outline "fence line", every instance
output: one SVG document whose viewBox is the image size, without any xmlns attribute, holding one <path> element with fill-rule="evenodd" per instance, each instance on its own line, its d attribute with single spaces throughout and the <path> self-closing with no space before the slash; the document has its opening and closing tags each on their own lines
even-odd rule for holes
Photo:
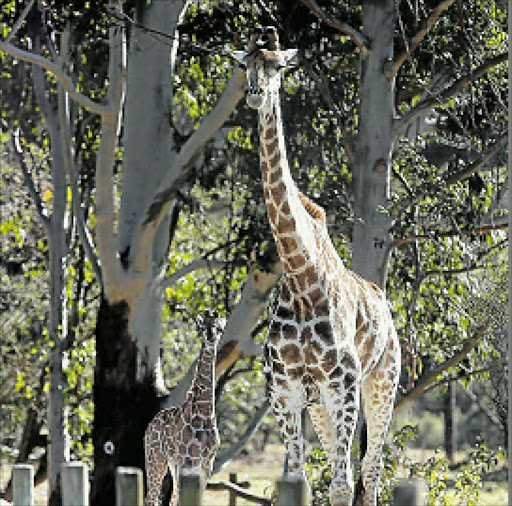
<svg viewBox="0 0 512 506">
<path fill-rule="evenodd" d="M 62 491 L 63 503 L 67 506 L 89 506 L 89 483 L 87 466 L 79 462 L 62 463 Z M 143 473 L 141 469 L 130 467 L 117 467 L 115 482 L 116 497 L 116 506 L 143 506 Z M 31 506 L 34 502 L 34 471 L 32 466 L 25 464 L 15 464 L 12 471 L 13 495 L 13 505 L 18 506 Z M 392 498 L 392 506 L 426 506 L 426 486 L 424 480 L 418 479 L 403 479 L 398 482 L 393 489 Z M 284 477 L 276 481 L 277 506 L 291 505 L 304 506 L 308 503 L 307 486 L 305 480 L 292 477 Z M 180 474 L 180 506 L 201 506 L 202 498 L 204 487 L 202 475 L 192 474 L 185 471 Z M 230 482 L 209 483 L 208 490 L 229 490 L 229 506 L 236 506 L 236 498 L 241 497 L 261 505 L 270 506 L 270 499 L 252 494 L 241 487 L 248 487 L 248 483 L 237 483 L 236 473 L 230 473 Z"/>
</svg>

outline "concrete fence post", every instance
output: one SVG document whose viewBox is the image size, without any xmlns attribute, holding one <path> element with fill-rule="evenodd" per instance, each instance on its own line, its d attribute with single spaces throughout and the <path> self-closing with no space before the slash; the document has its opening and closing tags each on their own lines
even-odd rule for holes
<svg viewBox="0 0 512 506">
<path fill-rule="evenodd" d="M 88 471 L 87 466 L 80 462 L 68 462 L 61 465 L 62 499 L 63 504 L 67 506 L 89 506 L 89 494 Z"/>
<path fill-rule="evenodd" d="M 426 498 L 427 492 L 425 481 L 419 478 L 413 478 L 411 479 L 405 479 L 401 480 L 394 486 L 392 496 L 392 506 L 426 506 L 427 502 Z"/>
<path fill-rule="evenodd" d="M 306 482 L 304 478 L 291 476 L 285 476 L 278 480 L 277 481 L 277 499 L 276 506 L 288 506 L 292 505 L 299 506 L 307 506 L 308 502 L 308 494 Z"/>
<path fill-rule="evenodd" d="M 118 467 L 116 470 L 116 506 L 143 506 L 144 497 L 143 490 L 143 477 L 142 470 L 134 467 Z"/>
<path fill-rule="evenodd" d="M 34 488 L 34 470 L 31 465 L 23 464 L 14 464 L 12 471 L 13 501 L 14 506 L 32 506 L 33 502 Z"/>
<path fill-rule="evenodd" d="M 202 503 L 202 495 L 204 487 L 204 479 L 202 474 L 195 474 L 187 472 L 187 470 L 181 470 L 180 473 L 179 502 L 180 506 L 200 506 Z"/>
</svg>

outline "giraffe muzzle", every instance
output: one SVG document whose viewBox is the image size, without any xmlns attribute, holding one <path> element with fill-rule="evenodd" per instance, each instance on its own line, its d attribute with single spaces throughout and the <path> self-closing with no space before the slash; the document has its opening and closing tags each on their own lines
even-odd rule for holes
<svg viewBox="0 0 512 506">
<path fill-rule="evenodd" d="M 263 105 L 265 98 L 265 93 L 263 89 L 259 87 L 249 86 L 247 94 L 247 102 L 250 107 L 254 109 L 259 109 Z"/>
</svg>

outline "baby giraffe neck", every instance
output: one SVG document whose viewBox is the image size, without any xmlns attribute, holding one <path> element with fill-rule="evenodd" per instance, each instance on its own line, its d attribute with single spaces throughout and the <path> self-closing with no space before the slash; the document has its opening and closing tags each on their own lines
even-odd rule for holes
<svg viewBox="0 0 512 506">
<path fill-rule="evenodd" d="M 193 402 L 211 406 L 211 413 L 213 413 L 214 409 L 215 362 L 216 362 L 216 345 L 207 344 L 202 347 L 199 359 L 194 380 L 189 392 L 193 398 Z"/>
</svg>

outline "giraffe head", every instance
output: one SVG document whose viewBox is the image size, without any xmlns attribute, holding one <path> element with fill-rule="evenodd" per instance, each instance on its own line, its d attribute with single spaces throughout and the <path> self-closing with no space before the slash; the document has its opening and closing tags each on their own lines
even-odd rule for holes
<svg viewBox="0 0 512 506">
<path fill-rule="evenodd" d="M 204 345 L 211 347 L 216 346 L 222 334 L 222 331 L 225 325 L 225 321 L 219 317 L 216 311 L 211 312 L 207 310 L 197 320 L 198 327 L 203 331 L 204 337 L 203 341 Z"/>
<path fill-rule="evenodd" d="M 287 66 L 297 53 L 297 49 L 287 50 L 280 50 L 277 32 L 274 27 L 268 27 L 264 30 L 257 28 L 250 38 L 247 52 L 237 51 L 233 53 L 234 58 L 246 69 L 246 73 L 248 86 L 247 99 L 248 104 L 251 108 L 258 109 L 262 107 L 271 93 L 277 93 L 281 84 L 281 70 Z"/>
</svg>

